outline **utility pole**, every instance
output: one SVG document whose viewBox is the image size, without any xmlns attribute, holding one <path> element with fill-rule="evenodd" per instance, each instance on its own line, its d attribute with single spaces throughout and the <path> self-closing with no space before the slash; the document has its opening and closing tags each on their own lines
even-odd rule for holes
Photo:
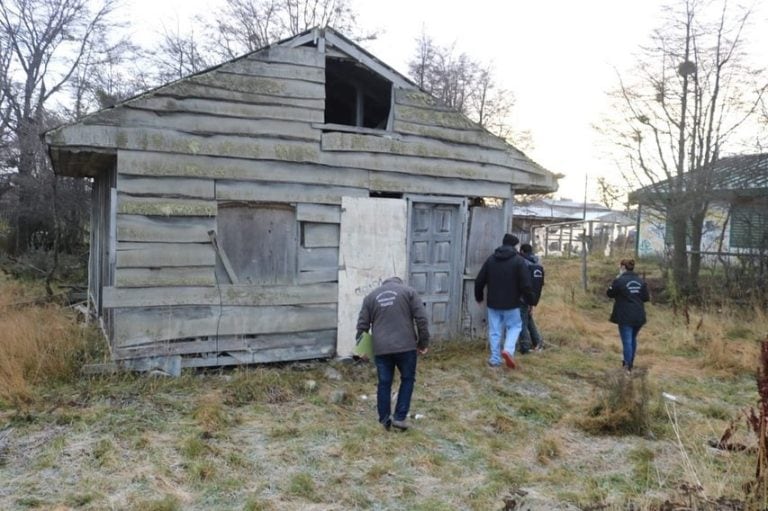
<svg viewBox="0 0 768 511">
<path fill-rule="evenodd" d="M 583 218 L 582 235 L 581 268 L 582 286 L 584 291 L 586 292 L 588 288 L 587 281 L 587 240 L 586 223 L 587 199 L 588 173 L 585 177 L 584 203 L 583 204 Z"/>
</svg>

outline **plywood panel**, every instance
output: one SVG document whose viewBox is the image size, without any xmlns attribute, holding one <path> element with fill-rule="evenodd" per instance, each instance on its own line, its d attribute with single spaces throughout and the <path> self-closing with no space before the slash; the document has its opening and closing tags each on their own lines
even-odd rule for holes
<svg viewBox="0 0 768 511">
<path fill-rule="evenodd" d="M 339 285 L 338 341 L 337 352 L 339 356 L 351 356 L 355 345 L 354 333 L 358 316 L 363 298 L 386 278 L 395 275 L 404 278 L 407 273 L 406 253 L 407 205 L 406 200 L 396 199 L 356 198 L 345 197 L 342 202 Z"/>
<path fill-rule="evenodd" d="M 332 329 L 336 327 L 336 305 L 314 305 L 309 306 L 219 307 L 179 307 L 136 309 L 115 309 L 115 347 L 135 346 L 164 340 L 183 339 L 206 336 L 247 335 L 286 333 Z"/>
<path fill-rule="evenodd" d="M 158 287 L 181 286 L 212 286 L 216 284 L 213 266 L 201 266 L 197 267 L 149 268 L 116 268 L 116 287 Z"/>
<path fill-rule="evenodd" d="M 118 246 L 117 255 L 117 268 L 138 267 L 165 267 L 188 266 L 213 266 L 216 261 L 215 253 L 211 244 L 193 243 L 122 243 Z"/>
<path fill-rule="evenodd" d="M 302 245 L 307 248 L 330 247 L 339 247 L 339 224 L 323 224 L 309 223 L 305 222 L 303 225 L 303 241 Z"/>
<path fill-rule="evenodd" d="M 218 181 L 216 191 L 217 200 L 248 201 L 254 201 L 307 202 L 312 202 L 324 204 L 340 204 L 343 196 L 368 196 L 368 190 L 354 188 L 277 183 L 268 183 L 237 181 Z"/>
<path fill-rule="evenodd" d="M 117 240 L 133 242 L 166 242 L 199 243 L 209 242 L 208 231 L 215 229 L 215 219 L 208 217 L 149 217 L 137 215 L 117 215 Z"/>
<path fill-rule="evenodd" d="M 155 177 L 147 178 L 130 176 L 123 174 L 118 174 L 117 183 L 117 190 L 126 194 L 137 195 L 162 195 L 168 197 L 186 197 L 208 199 L 214 199 L 214 181 L 209 179 L 179 178 L 167 178 Z"/>
<path fill-rule="evenodd" d="M 106 308 L 155 307 L 190 305 L 236 305 L 240 306 L 291 305 L 299 305 L 335 303 L 337 299 L 337 285 L 331 282 L 281 286 L 241 286 L 223 285 L 216 287 L 125 288 L 104 287 L 104 298 Z"/>
</svg>

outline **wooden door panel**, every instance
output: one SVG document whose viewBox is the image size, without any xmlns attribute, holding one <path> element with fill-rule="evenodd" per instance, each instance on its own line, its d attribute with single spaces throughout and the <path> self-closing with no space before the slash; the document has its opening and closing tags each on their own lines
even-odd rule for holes
<svg viewBox="0 0 768 511">
<path fill-rule="evenodd" d="M 433 336 L 445 338 L 454 335 L 457 331 L 461 297 L 460 286 L 462 274 L 462 231 L 463 225 L 461 221 L 462 203 L 431 203 L 427 200 L 422 201 L 414 201 L 411 206 L 409 284 L 419 292 L 425 305 L 430 322 L 430 329 Z"/>
</svg>

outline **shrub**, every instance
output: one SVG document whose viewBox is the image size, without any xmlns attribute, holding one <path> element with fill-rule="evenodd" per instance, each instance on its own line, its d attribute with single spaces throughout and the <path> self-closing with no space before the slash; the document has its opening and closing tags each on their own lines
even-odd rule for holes
<svg viewBox="0 0 768 511">
<path fill-rule="evenodd" d="M 627 434 L 642 435 L 648 433 L 650 424 L 648 409 L 649 396 L 645 371 L 637 370 L 629 374 L 622 370 L 608 371 L 602 381 L 604 386 L 597 398 L 597 402 L 588 410 L 587 416 L 576 419 L 576 424 L 588 433 L 595 434 L 610 434 L 623 435 Z"/>
</svg>

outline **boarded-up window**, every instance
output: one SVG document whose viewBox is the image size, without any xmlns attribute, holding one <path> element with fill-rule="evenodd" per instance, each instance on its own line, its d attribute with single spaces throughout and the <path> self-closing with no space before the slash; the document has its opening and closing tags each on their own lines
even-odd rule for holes
<svg viewBox="0 0 768 511">
<path fill-rule="evenodd" d="M 237 203 L 219 204 L 217 220 L 219 243 L 229 260 L 232 268 L 241 284 L 252 284 L 265 285 L 294 283 L 297 264 L 297 225 L 295 208 L 287 204 L 264 203 Z M 227 282 L 227 276 L 220 264 L 216 270 L 220 281 Z"/>
<path fill-rule="evenodd" d="M 751 205 L 734 205 L 731 212 L 730 243 L 730 248 L 757 249 L 764 249 L 768 248 L 768 212 L 764 206 L 762 207 Z"/>
</svg>

